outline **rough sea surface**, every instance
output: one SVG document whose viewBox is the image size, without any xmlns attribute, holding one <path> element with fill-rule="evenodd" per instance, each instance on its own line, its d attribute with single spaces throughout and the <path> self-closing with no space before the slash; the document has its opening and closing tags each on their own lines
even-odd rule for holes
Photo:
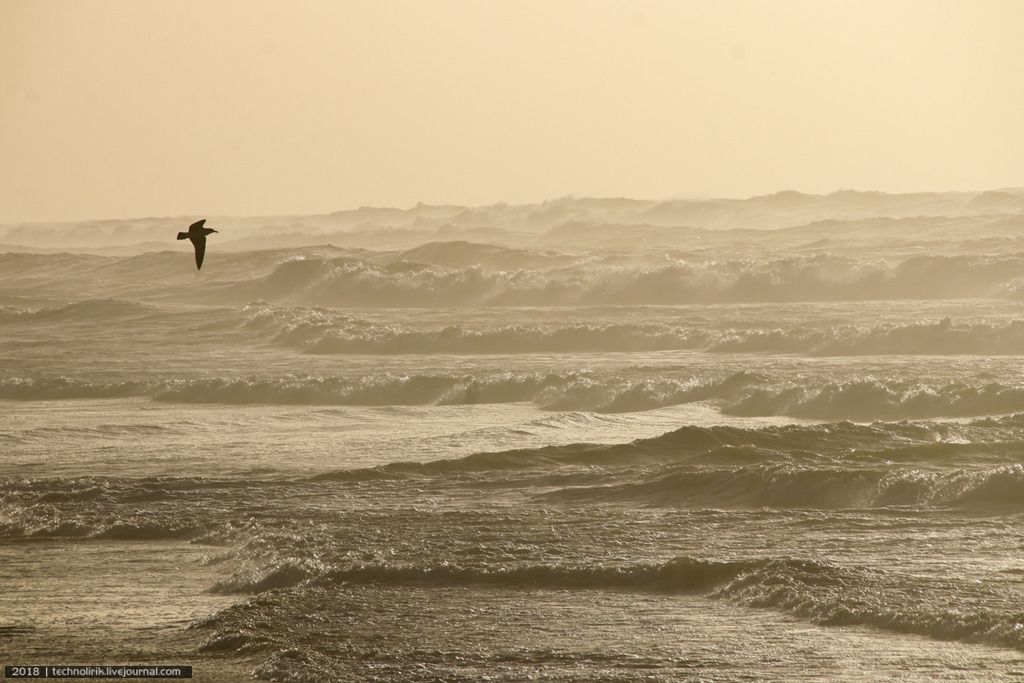
<svg viewBox="0 0 1024 683">
<path fill-rule="evenodd" d="M 697 249 L 692 232 L 681 231 L 676 252 L 622 242 L 630 227 L 605 228 L 606 243 L 559 249 L 553 237 L 587 234 L 575 223 L 509 246 L 440 241 L 396 248 L 337 247 L 223 248 L 211 236 L 203 271 L 196 273 L 188 247 L 113 256 L 58 250 L 0 253 L 0 651 L 4 663 L 191 664 L 203 681 L 997 681 L 1024 679 L 1024 247 L 1016 240 L 1024 221 L 989 218 L 990 233 L 954 230 L 956 221 L 895 220 L 865 229 L 827 223 L 772 242 L 759 231 L 708 231 L 720 251 Z M 646 226 L 662 241 L 667 226 Z"/>
</svg>

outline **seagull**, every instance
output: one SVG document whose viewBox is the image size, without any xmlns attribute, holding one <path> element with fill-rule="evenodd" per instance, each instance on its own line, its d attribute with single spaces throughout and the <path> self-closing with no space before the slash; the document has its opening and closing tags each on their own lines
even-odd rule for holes
<svg viewBox="0 0 1024 683">
<path fill-rule="evenodd" d="M 206 219 L 202 219 L 192 224 L 187 232 L 177 232 L 177 240 L 189 239 L 192 243 L 195 249 L 195 258 L 198 271 L 201 267 L 204 259 L 207 234 L 219 232 L 211 228 L 203 227 Z"/>
</svg>

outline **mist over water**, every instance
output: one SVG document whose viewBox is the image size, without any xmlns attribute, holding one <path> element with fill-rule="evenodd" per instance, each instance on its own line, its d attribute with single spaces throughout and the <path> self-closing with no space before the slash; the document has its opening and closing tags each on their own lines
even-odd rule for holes
<svg viewBox="0 0 1024 683">
<path fill-rule="evenodd" d="M 431 206 L 264 219 L 216 219 L 201 272 L 174 235 L 190 218 L 0 227 L 0 577 L 17 584 L 0 599 L 0 647 L 26 662 L 132 653 L 193 663 L 201 680 L 716 680 L 977 680 L 1014 680 L 1024 665 L 1024 568 L 1017 559 L 1024 509 L 1024 192 L 905 194 L 842 192 L 821 196 L 787 192 L 744 200 L 668 201 L 564 199 L 537 205 Z"/>
</svg>

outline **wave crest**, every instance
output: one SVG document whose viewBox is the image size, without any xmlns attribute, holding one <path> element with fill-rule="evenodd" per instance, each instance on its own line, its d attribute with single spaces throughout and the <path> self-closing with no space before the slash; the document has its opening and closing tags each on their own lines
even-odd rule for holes
<svg viewBox="0 0 1024 683">
<path fill-rule="evenodd" d="M 187 403 L 386 406 L 425 405 L 465 405 L 530 402 L 547 411 L 633 412 L 704 401 L 716 403 L 724 414 L 739 417 L 788 417 L 822 420 L 887 420 L 977 416 L 1024 412 L 1024 386 L 990 382 L 978 385 L 960 381 L 936 385 L 913 381 L 870 378 L 851 381 L 827 381 L 821 384 L 799 385 L 744 371 L 717 378 L 628 376 L 613 372 L 491 372 L 474 373 L 401 374 L 395 373 L 349 377 L 326 376 L 228 377 L 112 382 L 56 377 L 0 379 L 0 399 L 25 400 L 91 399 L 145 397 L 161 401 Z"/>
<path fill-rule="evenodd" d="M 543 500 L 580 503 L 609 502 L 666 506 L 728 508 L 732 507 L 837 509 L 906 506 L 954 507 L 987 511 L 1024 512 L 1024 465 L 1016 464 L 980 470 L 937 471 L 911 468 L 895 470 L 890 467 L 813 467 L 789 464 L 748 464 L 737 468 L 690 468 L 639 483 L 561 489 L 541 496 Z"/>
<path fill-rule="evenodd" d="M 778 609 L 820 625 L 865 625 L 901 633 L 1024 649 L 1024 631 L 1019 627 L 1020 615 L 990 609 L 966 597 L 957 605 L 935 606 L 927 600 L 908 601 L 906 582 L 921 584 L 910 592 L 928 596 L 928 580 L 811 560 L 765 558 L 713 561 L 683 556 L 661 563 L 605 565 L 563 565 L 547 564 L 494 567 L 475 567 L 446 564 L 359 564 L 325 569 L 316 575 L 286 582 L 291 591 L 307 585 L 321 588 L 345 584 L 496 587 L 541 589 L 622 590 L 671 593 L 697 593 L 751 607 Z M 253 648 L 253 638 L 231 636 L 250 632 L 241 626 L 249 622 L 242 609 L 231 608 L 196 626 L 215 630 L 207 642 L 210 649 Z M 254 585 L 233 587 L 246 592 L 261 592 L 282 587 Z"/>
<path fill-rule="evenodd" d="M 315 354 L 428 354 L 439 353 L 478 354 L 592 352 L 639 352 L 695 349 L 716 353 L 797 353 L 818 356 L 897 355 L 1024 355 L 1024 319 L 1003 323 L 955 323 L 950 317 L 938 321 L 898 324 L 771 328 L 760 327 L 716 329 L 705 324 L 650 322 L 523 324 L 481 327 L 458 324 L 424 328 L 398 323 L 382 323 L 323 308 L 279 307 L 262 302 L 249 304 L 242 309 L 243 328 L 260 333 L 275 342 Z"/>
<path fill-rule="evenodd" d="M 407 262 L 377 263 L 351 257 L 295 259 L 278 265 L 269 275 L 224 288 L 216 297 L 224 304 L 255 300 L 338 307 L 561 306 L 596 305 L 672 305 L 704 303 L 976 298 L 980 297 L 1015 298 L 1021 294 L 1024 257 L 1016 256 L 916 256 L 895 265 L 831 256 L 796 257 L 774 260 L 692 261 L 669 259 L 634 266 L 585 260 L 569 266 L 538 270 L 531 269 L 487 270 L 477 265 L 451 268 Z"/>
</svg>

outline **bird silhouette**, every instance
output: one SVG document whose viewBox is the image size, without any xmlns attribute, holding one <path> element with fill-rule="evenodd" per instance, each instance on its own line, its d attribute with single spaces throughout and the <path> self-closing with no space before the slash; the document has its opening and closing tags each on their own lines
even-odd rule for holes
<svg viewBox="0 0 1024 683">
<path fill-rule="evenodd" d="M 195 257 L 197 270 L 201 268 L 203 263 L 205 252 L 207 235 L 218 232 L 211 228 L 203 227 L 206 219 L 202 219 L 192 224 L 187 232 L 177 232 L 177 240 L 189 239 L 192 243 L 195 249 Z"/>
</svg>

